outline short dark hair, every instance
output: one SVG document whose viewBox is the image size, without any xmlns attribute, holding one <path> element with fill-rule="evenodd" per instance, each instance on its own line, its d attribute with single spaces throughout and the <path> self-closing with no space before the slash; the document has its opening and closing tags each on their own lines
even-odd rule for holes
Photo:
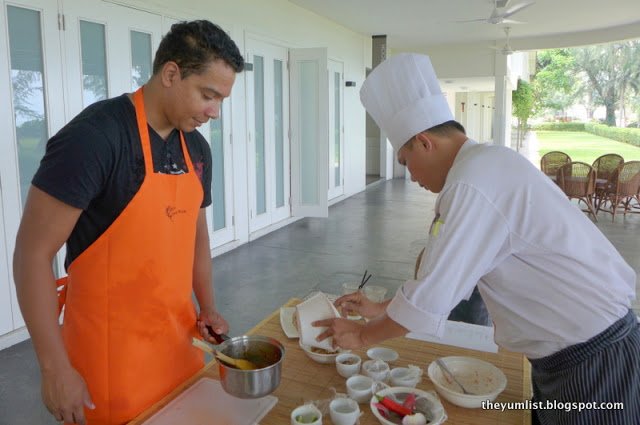
<svg viewBox="0 0 640 425">
<path fill-rule="evenodd" d="M 466 134 L 465 128 L 461 124 L 454 120 L 451 120 L 430 128 L 425 131 L 443 136 L 449 135 L 453 131 L 458 131 Z"/>
<path fill-rule="evenodd" d="M 179 66 L 182 79 L 193 73 L 198 74 L 204 71 L 208 64 L 215 60 L 220 59 L 226 62 L 237 73 L 244 69 L 244 60 L 237 46 L 227 33 L 218 26 L 207 20 L 197 20 L 180 22 L 171 26 L 171 30 L 162 38 L 154 59 L 153 68 L 153 75 L 157 74 L 165 63 L 172 61 Z"/>
<path fill-rule="evenodd" d="M 439 135 L 440 136 L 449 136 L 452 132 L 457 131 L 461 132 L 466 135 L 465 128 L 461 124 L 454 120 L 451 120 L 422 131 Z M 406 142 L 403 146 L 407 146 L 408 149 L 411 149 L 411 141 L 416 137 L 414 136 Z"/>
</svg>

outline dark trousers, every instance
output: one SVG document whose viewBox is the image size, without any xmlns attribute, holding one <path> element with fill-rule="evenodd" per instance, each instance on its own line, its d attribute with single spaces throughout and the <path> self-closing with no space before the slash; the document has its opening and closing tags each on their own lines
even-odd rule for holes
<svg viewBox="0 0 640 425">
<path fill-rule="evenodd" d="M 540 403 L 544 407 L 532 411 L 532 425 L 640 425 L 640 328 L 636 316 L 630 311 L 627 315 L 599 334 L 585 342 L 568 347 L 547 357 L 531 360 L 532 370 L 533 402 Z M 577 411 L 580 403 L 593 403 L 599 408 Z M 601 403 L 623 403 L 623 409 L 616 409 Z M 563 408 L 547 409 L 554 404 Z"/>
<path fill-rule="evenodd" d="M 487 326 L 491 326 L 491 322 L 488 311 L 484 302 L 481 297 L 477 285 L 473 290 L 472 294 L 468 300 L 463 300 L 453 309 L 448 317 L 448 320 L 463 322 L 479 325 Z"/>
</svg>

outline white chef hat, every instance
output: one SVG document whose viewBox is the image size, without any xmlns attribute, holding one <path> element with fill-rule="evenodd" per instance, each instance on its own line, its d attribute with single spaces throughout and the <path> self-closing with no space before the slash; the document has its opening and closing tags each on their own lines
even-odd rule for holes
<svg viewBox="0 0 640 425">
<path fill-rule="evenodd" d="M 454 119 L 447 102 L 441 90 L 429 56 L 410 53 L 403 53 L 392 57 L 379 64 L 365 80 L 360 91 L 360 98 L 364 107 L 387 137 L 396 151 L 415 135 L 425 130 Z"/>
</svg>

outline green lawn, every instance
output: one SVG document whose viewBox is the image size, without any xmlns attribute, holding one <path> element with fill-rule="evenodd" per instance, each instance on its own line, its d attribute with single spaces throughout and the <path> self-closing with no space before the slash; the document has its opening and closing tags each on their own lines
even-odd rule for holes
<svg viewBox="0 0 640 425">
<path fill-rule="evenodd" d="M 572 161 L 579 161 L 592 164 L 595 159 L 601 155 L 608 153 L 616 153 L 622 156 L 625 161 L 636 160 L 640 160 L 640 147 L 636 147 L 631 145 L 585 132 L 568 132 L 546 131 L 536 131 L 539 145 L 539 153 L 540 157 L 550 151 L 561 151 L 566 153 L 570 156 Z"/>
</svg>

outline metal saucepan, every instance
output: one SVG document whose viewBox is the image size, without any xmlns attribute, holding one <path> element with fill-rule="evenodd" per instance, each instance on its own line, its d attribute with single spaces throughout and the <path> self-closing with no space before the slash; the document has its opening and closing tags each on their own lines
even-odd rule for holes
<svg viewBox="0 0 640 425">
<path fill-rule="evenodd" d="M 284 346 L 275 339 L 263 336 L 241 336 L 225 339 L 226 335 L 221 337 L 215 333 L 214 338 L 223 342 L 215 348 L 222 353 L 237 359 L 247 359 L 259 368 L 251 370 L 241 370 L 217 361 L 222 387 L 229 394 L 239 398 L 247 399 L 263 397 L 273 392 L 279 385 L 281 377 L 281 369 L 285 351 Z"/>
</svg>

